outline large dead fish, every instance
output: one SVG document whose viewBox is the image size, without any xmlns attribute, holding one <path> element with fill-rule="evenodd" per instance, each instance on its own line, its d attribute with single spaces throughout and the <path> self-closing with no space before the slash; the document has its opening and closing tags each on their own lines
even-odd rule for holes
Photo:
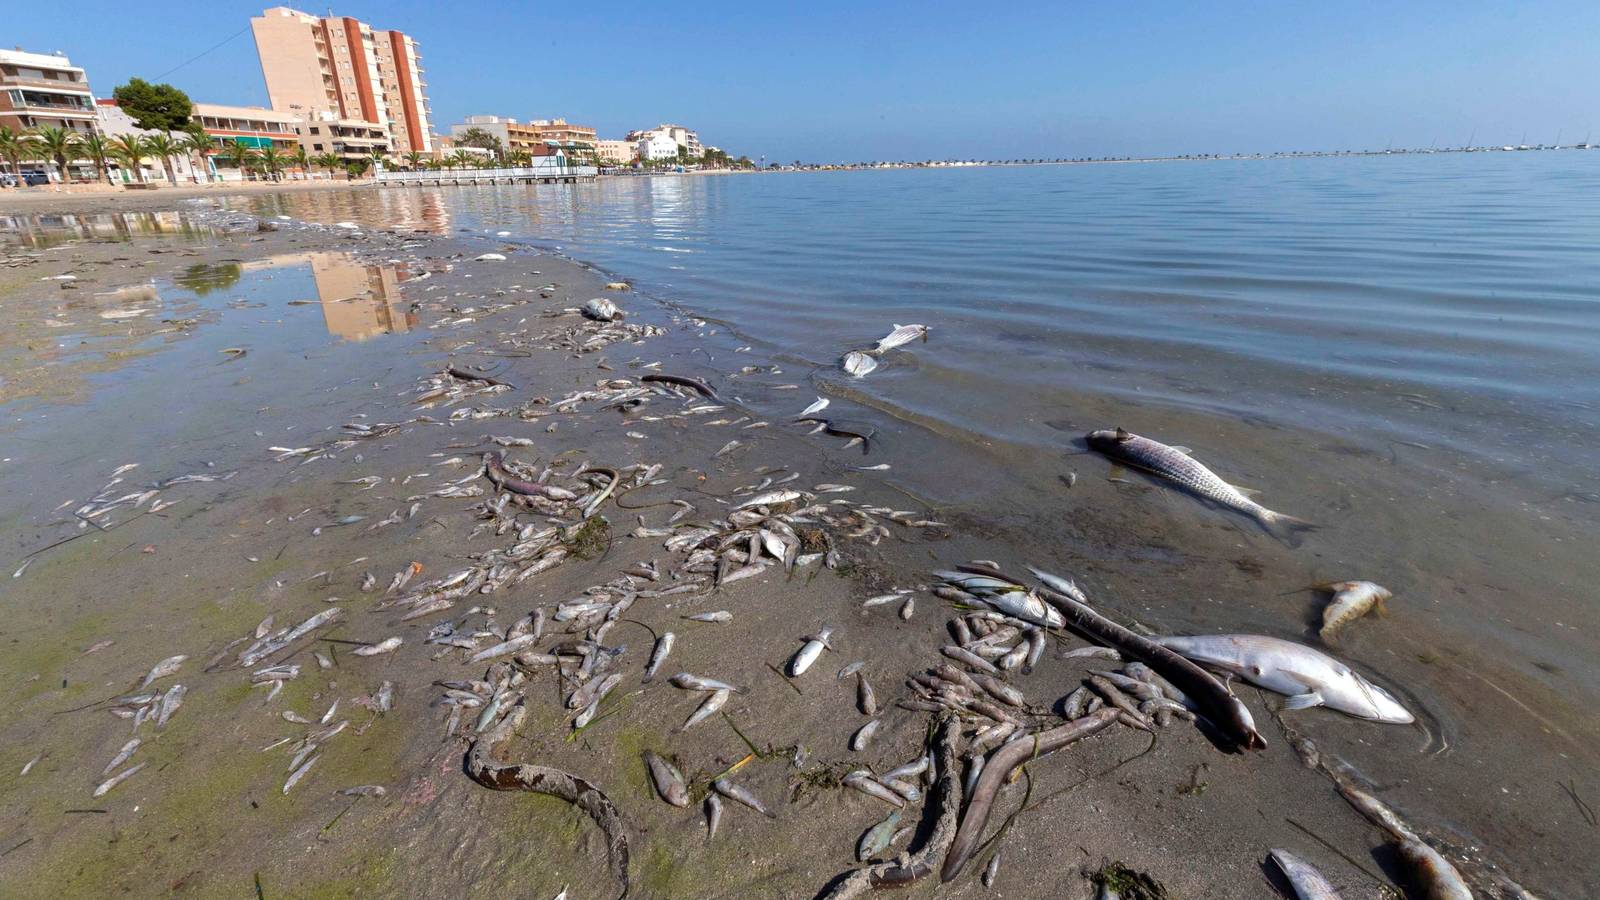
<svg viewBox="0 0 1600 900">
<path fill-rule="evenodd" d="M 1272 637 L 1246 634 L 1165 637 L 1156 639 L 1157 643 L 1195 661 L 1231 672 L 1256 685 L 1288 696 L 1287 709 L 1299 709 L 1322 705 L 1358 717 L 1385 723 L 1406 724 L 1414 722 L 1414 716 L 1383 688 L 1370 682 L 1338 660 L 1307 646 Z"/>
<path fill-rule="evenodd" d="M 1193 494 L 1253 518 L 1271 533 L 1285 537 L 1317 527 L 1308 522 L 1265 508 L 1181 450 L 1128 432 L 1119 427 L 1113 430 L 1097 430 L 1088 434 L 1086 440 L 1089 447 L 1121 463 L 1143 470 L 1170 481 Z"/>
<path fill-rule="evenodd" d="M 1269 857 L 1282 871 L 1291 884 L 1298 900 L 1341 900 L 1336 890 L 1319 871 L 1299 857 L 1284 849 L 1272 849 L 1269 853 Z"/>
<path fill-rule="evenodd" d="M 903 325 L 895 324 L 891 333 L 878 341 L 876 346 L 871 352 L 881 354 L 887 351 L 920 339 L 926 342 L 928 338 L 929 327 L 919 324 Z"/>
<path fill-rule="evenodd" d="M 875 370 L 878 366 L 877 360 L 866 352 L 858 351 L 851 351 L 842 358 L 841 366 L 846 373 L 855 377 L 862 377 Z"/>
</svg>

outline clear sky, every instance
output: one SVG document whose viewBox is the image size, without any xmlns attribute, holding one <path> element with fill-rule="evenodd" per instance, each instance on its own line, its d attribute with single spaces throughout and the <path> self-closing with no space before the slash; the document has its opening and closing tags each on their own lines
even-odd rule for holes
<svg viewBox="0 0 1600 900">
<path fill-rule="evenodd" d="M 807 4 L 695 2 L 482 3 L 471 0 L 353 0 L 333 12 L 409 33 L 420 42 L 439 131 L 473 113 L 568 120 L 596 126 L 603 138 L 668 121 L 695 127 L 706 143 L 771 161 L 1082 156 L 1458 145 L 1581 141 L 1600 124 L 1600 8 L 1595 0 L 1520 2 L 1164 2 L 948 3 L 815 0 Z M 131 76 L 171 81 L 199 101 L 265 105 L 266 96 L 247 20 L 267 5 L 226 0 L 148 0 L 132 3 L 17 3 L 2 17 L 5 45 L 67 52 L 103 96 Z"/>
</svg>

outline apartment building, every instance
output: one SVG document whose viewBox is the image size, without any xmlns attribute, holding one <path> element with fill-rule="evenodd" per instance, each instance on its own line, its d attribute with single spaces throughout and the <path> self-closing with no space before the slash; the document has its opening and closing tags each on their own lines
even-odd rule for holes
<svg viewBox="0 0 1600 900">
<path fill-rule="evenodd" d="M 320 111 L 293 123 L 294 131 L 299 142 L 311 157 L 332 153 L 347 161 L 363 158 L 370 158 L 376 153 L 402 155 L 408 151 L 380 124 L 362 119 L 343 118 L 333 113 Z"/>
<path fill-rule="evenodd" d="M 241 142 L 255 150 L 271 146 L 284 153 L 293 153 L 299 141 L 295 129 L 299 120 L 295 115 L 253 106 L 235 106 L 205 103 L 194 103 L 190 120 L 199 123 L 206 133 L 221 143 Z"/>
<path fill-rule="evenodd" d="M 87 78 L 83 69 L 73 66 L 65 55 L 24 52 L 20 50 L 0 50 L 0 124 L 17 131 L 40 127 L 60 127 L 86 133 L 94 130 L 97 114 Z"/>
<path fill-rule="evenodd" d="M 652 131 L 643 133 L 636 143 L 637 151 L 637 158 L 648 161 L 653 161 L 671 159 L 676 157 L 680 146 L 670 136 L 661 132 Z"/>
<path fill-rule="evenodd" d="M 399 31 L 377 29 L 351 17 L 317 17 L 286 7 L 273 7 L 250 20 L 272 109 L 306 118 L 331 117 L 330 121 L 368 122 L 381 128 L 389 139 L 392 153 L 432 151 L 432 114 L 426 95 L 427 82 L 415 40 Z"/>
<path fill-rule="evenodd" d="M 594 150 L 597 142 L 597 131 L 592 127 L 568 123 L 564 118 L 546 120 L 542 119 L 529 122 L 528 126 L 543 140 L 547 142 L 553 141 L 564 149 Z"/>
<path fill-rule="evenodd" d="M 626 165 L 634 161 L 637 155 L 637 143 L 624 140 L 603 140 L 596 141 L 596 153 L 601 165 Z"/>
<path fill-rule="evenodd" d="M 629 132 L 627 140 L 636 144 L 658 134 L 666 137 L 685 150 L 689 157 L 694 158 L 703 156 L 703 147 L 697 133 L 682 126 L 664 123 L 654 128 Z"/>
</svg>

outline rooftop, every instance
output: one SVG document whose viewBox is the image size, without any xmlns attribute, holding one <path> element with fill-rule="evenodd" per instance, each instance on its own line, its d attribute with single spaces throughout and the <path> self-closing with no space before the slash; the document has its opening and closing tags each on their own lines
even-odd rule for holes
<svg viewBox="0 0 1600 900">
<path fill-rule="evenodd" d="M 66 54 L 56 53 L 49 54 L 26 52 L 19 48 L 12 50 L 0 50 L 0 63 L 36 68 L 66 70 L 82 73 L 82 68 L 72 66 Z"/>
</svg>

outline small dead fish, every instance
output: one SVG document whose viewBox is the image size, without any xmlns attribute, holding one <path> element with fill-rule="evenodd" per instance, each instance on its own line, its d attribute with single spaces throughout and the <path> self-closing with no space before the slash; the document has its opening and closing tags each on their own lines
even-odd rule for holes
<svg viewBox="0 0 1600 900">
<path fill-rule="evenodd" d="M 712 692 L 707 698 L 682 726 L 682 730 L 686 730 L 703 721 L 721 709 L 731 695 L 731 691 L 727 689 L 719 689 Z"/>
<path fill-rule="evenodd" d="M 856 752 L 863 750 L 873 737 L 880 723 L 879 719 L 872 719 L 860 727 L 852 736 L 849 741 L 849 747 L 851 751 Z"/>
<path fill-rule="evenodd" d="M 1002 852 L 997 849 L 986 867 L 982 875 L 982 883 L 984 887 L 988 888 L 992 887 L 998 872 L 1002 858 Z"/>
<path fill-rule="evenodd" d="M 789 676 L 797 677 L 805 673 L 820 655 L 824 649 L 832 649 L 828 642 L 833 630 L 829 627 L 824 627 L 815 636 L 808 639 L 792 658 L 789 665 Z"/>
<path fill-rule="evenodd" d="M 733 617 L 731 612 L 725 611 L 715 611 L 682 617 L 689 620 L 707 623 L 726 623 L 731 621 Z"/>
<path fill-rule="evenodd" d="M 1319 633 L 1324 642 L 1332 643 L 1339 629 L 1375 608 L 1381 616 L 1386 614 L 1385 602 L 1393 596 L 1389 590 L 1372 582 L 1364 581 L 1342 581 L 1328 585 L 1333 595 L 1323 612 L 1322 624 Z"/>
<path fill-rule="evenodd" d="M 104 795 L 121 783 L 144 768 L 148 763 L 139 763 L 104 781 L 94 789 L 92 796 L 97 798 Z"/>
<path fill-rule="evenodd" d="M 140 738 L 135 737 L 125 744 L 103 770 L 102 775 L 106 776 L 129 759 L 142 743 Z M 25 769 L 23 774 L 27 774 Z"/>
<path fill-rule="evenodd" d="M 717 680 L 698 676 L 685 672 L 680 672 L 668 680 L 670 684 L 683 690 L 709 691 L 726 690 L 734 692 L 742 692 L 742 688 Z"/>
<path fill-rule="evenodd" d="M 285 794 L 307 774 L 312 767 L 320 758 L 321 754 L 317 754 L 307 760 L 288 777 L 282 789 L 282 793 Z"/>
<path fill-rule="evenodd" d="M 715 791 L 725 797 L 745 805 L 759 813 L 770 818 L 777 818 L 776 814 L 767 809 L 754 794 L 747 789 L 725 778 L 718 778 L 712 785 Z"/>
<path fill-rule="evenodd" d="M 183 684 L 177 684 L 168 689 L 161 699 L 156 719 L 157 728 L 164 728 L 170 719 L 182 705 L 187 689 Z"/>
<path fill-rule="evenodd" d="M 920 339 L 926 342 L 928 338 L 929 328 L 921 324 L 901 325 L 895 324 L 890 334 L 880 339 L 872 352 L 879 354 Z"/>
<path fill-rule="evenodd" d="M 371 784 L 369 785 L 361 785 L 339 790 L 339 794 L 345 796 L 374 797 L 381 797 L 386 796 L 387 792 L 386 788 L 381 785 Z"/>
<path fill-rule="evenodd" d="M 351 651 L 353 655 L 366 657 L 379 655 L 393 652 L 404 642 L 400 636 L 393 636 L 379 643 L 361 647 Z"/>
<path fill-rule="evenodd" d="M 471 657 L 469 662 L 477 663 L 517 653 L 537 643 L 541 635 L 536 633 L 522 635 L 502 642 L 478 652 Z"/>
<path fill-rule="evenodd" d="M 783 489 L 760 494 L 737 505 L 734 510 L 744 509 L 759 506 L 769 506 L 789 502 L 804 498 L 804 494 L 798 491 L 787 489 Z"/>
<path fill-rule="evenodd" d="M 175 655 L 162 661 L 151 669 L 139 687 L 147 687 L 156 680 L 176 673 L 188 657 L 184 655 Z"/>
<path fill-rule="evenodd" d="M 899 617 L 904 621 L 908 621 L 913 617 L 915 609 L 915 601 L 913 597 L 907 597 L 899 611 Z"/>
<path fill-rule="evenodd" d="M 720 824 L 723 810 L 723 804 L 716 793 L 708 793 L 704 805 L 707 821 L 707 840 L 714 838 Z"/>
<path fill-rule="evenodd" d="M 869 682 L 858 671 L 857 676 L 857 705 L 860 712 L 865 715 L 871 716 L 876 714 L 878 706 L 875 694 Z"/>
<path fill-rule="evenodd" d="M 664 632 L 657 640 L 649 660 L 643 674 L 643 682 L 648 683 L 653 679 L 657 671 L 667 658 L 671 651 L 675 642 L 675 635 L 671 632 Z"/>
<path fill-rule="evenodd" d="M 714 454 L 713 458 L 720 458 L 735 450 L 743 444 L 740 440 L 731 440 Z"/>
<path fill-rule="evenodd" d="M 898 808 L 903 808 L 906 804 L 906 800 L 900 795 L 880 783 L 866 770 L 857 770 L 850 773 L 842 779 L 842 784 L 856 789 L 873 797 L 884 801 Z"/>
<path fill-rule="evenodd" d="M 865 666 L 865 661 L 855 661 L 841 668 L 841 669 L 836 677 L 841 680 L 859 672 Z"/>
<path fill-rule="evenodd" d="M 1286 850 L 1273 848 L 1269 853 L 1269 858 L 1281 869 L 1293 888 L 1299 900 L 1339 900 L 1339 895 L 1337 891 L 1318 870 L 1302 859 Z"/>
<path fill-rule="evenodd" d="M 878 366 L 877 360 L 867 353 L 860 351 L 850 351 L 844 357 L 841 364 L 842 369 L 848 374 L 855 377 L 862 377 L 875 370 Z"/>
<path fill-rule="evenodd" d="M 802 418 L 821 411 L 830 404 L 830 400 L 819 396 L 815 401 L 798 414 L 797 418 Z"/>
<path fill-rule="evenodd" d="M 897 809 L 883 820 L 865 831 L 858 842 L 857 853 L 858 861 L 864 862 L 877 856 L 887 850 L 895 833 L 898 829 L 903 813 Z"/>
<path fill-rule="evenodd" d="M 690 799 L 688 790 L 682 774 L 672 763 L 652 752 L 646 750 L 643 757 L 656 790 L 663 800 L 676 807 L 687 807 Z"/>
</svg>

